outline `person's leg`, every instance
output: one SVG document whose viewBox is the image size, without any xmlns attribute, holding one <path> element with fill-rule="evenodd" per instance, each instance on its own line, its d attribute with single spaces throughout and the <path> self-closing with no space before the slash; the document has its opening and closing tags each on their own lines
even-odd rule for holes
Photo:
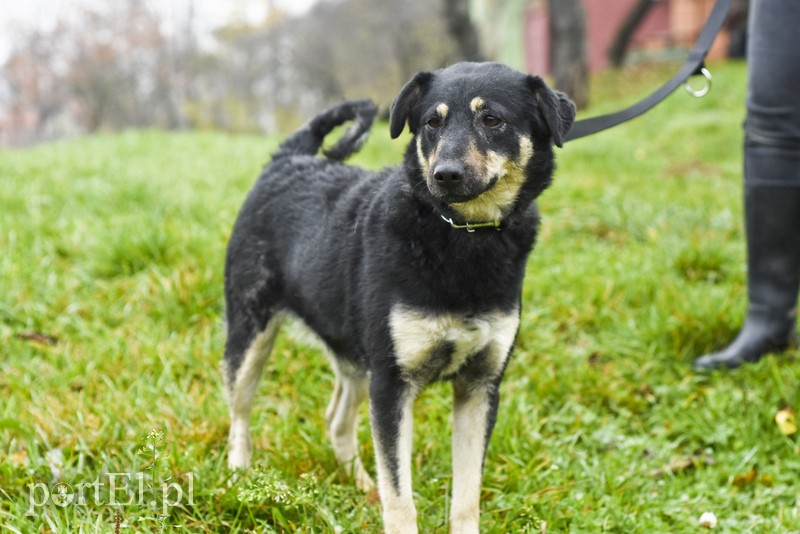
<svg viewBox="0 0 800 534">
<path fill-rule="evenodd" d="M 748 261 L 748 310 L 745 323 L 737 338 L 722 351 L 700 357 L 693 364 L 699 370 L 737 367 L 743 363 L 756 361 L 769 352 L 784 350 L 796 344 L 795 324 L 798 289 L 800 282 L 800 49 L 794 41 L 800 20 L 800 3 L 795 0 L 755 0 L 751 6 L 749 26 L 747 118 L 745 124 L 745 150 L 744 195 Z"/>
</svg>

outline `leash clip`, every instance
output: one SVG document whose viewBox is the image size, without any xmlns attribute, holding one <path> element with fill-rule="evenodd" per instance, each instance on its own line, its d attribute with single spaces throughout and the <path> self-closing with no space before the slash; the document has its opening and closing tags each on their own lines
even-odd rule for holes
<svg viewBox="0 0 800 534">
<path fill-rule="evenodd" d="M 694 88 L 687 79 L 684 84 L 684 88 L 688 94 L 696 98 L 700 98 L 706 95 L 710 92 L 712 83 L 712 77 L 710 71 L 705 67 L 701 67 L 697 73 L 694 74 L 703 76 L 705 82 L 703 86 L 698 89 Z"/>
</svg>

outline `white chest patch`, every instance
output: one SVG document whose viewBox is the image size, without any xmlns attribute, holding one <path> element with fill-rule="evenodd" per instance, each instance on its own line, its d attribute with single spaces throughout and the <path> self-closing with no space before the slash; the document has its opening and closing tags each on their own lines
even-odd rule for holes
<svg viewBox="0 0 800 534">
<path fill-rule="evenodd" d="M 485 367 L 492 376 L 502 371 L 515 338 L 519 323 L 519 311 L 505 312 L 493 312 L 472 316 L 456 314 L 433 314 L 398 304 L 391 311 L 389 322 L 397 362 L 406 374 L 411 375 L 431 365 L 435 366 L 431 380 L 455 374 L 471 356 L 485 351 Z M 441 347 L 448 347 L 447 359 L 437 362 L 433 361 Z"/>
</svg>

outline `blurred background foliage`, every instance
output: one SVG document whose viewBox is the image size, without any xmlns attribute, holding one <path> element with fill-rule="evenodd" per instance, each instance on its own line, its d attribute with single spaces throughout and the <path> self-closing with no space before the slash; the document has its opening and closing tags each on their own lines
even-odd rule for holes
<svg viewBox="0 0 800 534">
<path fill-rule="evenodd" d="M 136 127 L 223 129 L 236 132 L 285 131 L 325 105 L 347 97 L 370 97 L 386 108 L 399 87 L 417 70 L 438 68 L 459 59 L 457 44 L 445 19 L 445 4 L 467 3 L 423 0 L 345 0 L 319 1 L 302 15 L 290 15 L 273 6 L 258 22 L 241 16 L 214 28 L 212 36 L 198 33 L 193 2 L 188 2 L 175 27 L 166 28 L 157 11 L 141 0 L 124 1 L 78 4 L 49 28 L 32 27 L 18 31 L 8 58 L 0 69 L 0 130 L 4 131 L 4 144 L 21 145 L 71 134 Z"/>
<path fill-rule="evenodd" d="M 285 133 L 324 107 L 345 98 L 372 98 L 386 113 L 397 90 L 417 71 L 438 69 L 459 60 L 495 60 L 529 72 L 552 75 L 552 84 L 571 95 L 581 109 L 588 106 L 590 76 L 609 66 L 623 66 L 629 47 L 661 59 L 684 56 L 714 0 L 607 0 L 546 0 L 307 0 L 293 4 L 284 0 L 227 0 L 213 3 L 214 9 L 228 16 L 208 16 L 209 0 L 176 0 L 167 4 L 149 0 L 72 0 L 54 5 L 50 13 L 32 11 L 26 21 L 1 34 L 0 45 L 0 146 L 24 146 L 61 137 L 136 128 L 223 130 L 233 132 Z M 747 0 L 736 0 L 731 25 L 744 26 Z M 0 12 L 0 26 L 10 19 Z M 258 7 L 256 16 L 246 8 Z"/>
</svg>

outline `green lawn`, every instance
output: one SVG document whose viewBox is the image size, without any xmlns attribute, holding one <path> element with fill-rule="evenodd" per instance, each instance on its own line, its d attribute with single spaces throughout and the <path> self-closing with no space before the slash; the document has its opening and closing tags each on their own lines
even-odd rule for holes
<svg viewBox="0 0 800 534">
<path fill-rule="evenodd" d="M 225 242 L 247 190 L 278 140 L 211 133 L 178 134 L 143 131 L 64 141 L 26 150 L 0 151 L 0 532 L 210 531 L 379 532 L 380 506 L 357 492 L 338 468 L 324 430 L 323 412 L 332 389 L 332 375 L 322 355 L 291 330 L 282 335 L 264 374 L 252 420 L 255 468 L 235 481 L 225 467 L 227 411 L 218 365 L 224 341 L 222 279 Z M 701 513 L 714 512 L 721 532 L 800 532 L 800 451 L 796 435 L 784 436 L 774 417 L 781 408 L 800 406 L 800 371 L 795 352 L 731 373 L 699 377 L 689 369 L 692 357 L 721 345 L 737 332 L 746 304 L 740 175 L 744 86 L 743 64 L 712 65 L 716 85 L 710 96 L 698 101 L 679 91 L 650 114 L 614 130 L 569 144 L 560 152 L 556 181 L 541 197 L 542 235 L 528 265 L 520 338 L 503 386 L 500 416 L 486 462 L 481 520 L 484 532 L 698 532 Z M 443 383 L 424 392 L 417 404 L 413 467 L 421 531 L 446 533 L 450 483 L 450 387 Z M 645 85 L 665 78 L 666 71 L 639 70 L 601 78 L 594 111 L 608 111 L 641 95 Z M 399 161 L 403 142 L 389 140 L 387 124 L 379 124 L 356 163 L 376 168 Z M 373 470 L 372 449 L 365 417 L 360 430 L 363 457 Z M 615 79 L 629 82 L 622 90 L 610 86 Z"/>
</svg>

